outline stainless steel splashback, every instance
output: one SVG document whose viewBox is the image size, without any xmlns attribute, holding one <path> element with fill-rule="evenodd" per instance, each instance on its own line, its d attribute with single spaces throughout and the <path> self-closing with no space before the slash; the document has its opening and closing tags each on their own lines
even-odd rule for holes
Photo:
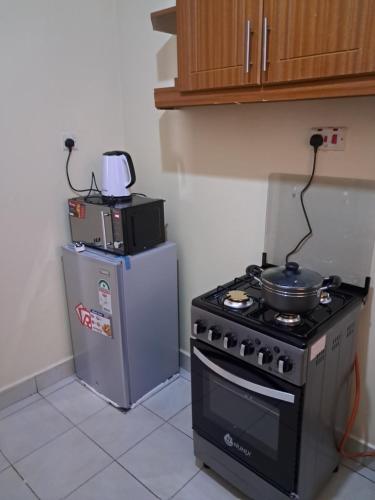
<svg viewBox="0 0 375 500">
<path fill-rule="evenodd" d="M 306 207 L 314 233 L 300 251 L 292 256 L 289 260 L 296 260 L 300 265 L 319 271 L 322 275 L 339 274 L 345 282 L 363 286 L 365 277 L 370 275 L 375 238 L 375 182 L 351 179 L 315 177 L 313 183 L 304 198 Z M 269 179 L 266 221 L 265 248 L 270 263 L 284 265 L 286 253 L 292 250 L 308 229 L 300 202 L 300 192 L 308 178 L 304 176 L 281 174 L 272 174 Z"/>
</svg>

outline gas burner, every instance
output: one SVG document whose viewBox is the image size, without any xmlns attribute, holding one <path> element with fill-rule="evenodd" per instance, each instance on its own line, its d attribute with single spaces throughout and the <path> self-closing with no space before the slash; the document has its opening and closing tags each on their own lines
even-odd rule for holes
<svg viewBox="0 0 375 500">
<path fill-rule="evenodd" d="M 297 314 L 277 313 L 274 318 L 276 322 L 285 326 L 298 326 L 301 322 L 301 315 Z"/>
<path fill-rule="evenodd" d="M 329 304 L 332 302 L 332 298 L 328 291 L 322 291 L 320 297 L 320 304 L 325 305 Z"/>
<path fill-rule="evenodd" d="M 250 307 L 253 303 L 253 299 L 245 291 L 241 290 L 231 290 L 225 294 L 225 298 L 223 304 L 233 309 L 244 309 Z"/>
</svg>

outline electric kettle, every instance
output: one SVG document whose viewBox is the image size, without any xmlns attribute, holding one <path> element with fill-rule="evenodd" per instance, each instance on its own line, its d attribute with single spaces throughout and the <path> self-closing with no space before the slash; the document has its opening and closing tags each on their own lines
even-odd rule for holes
<svg viewBox="0 0 375 500">
<path fill-rule="evenodd" d="M 130 196 L 129 188 L 135 183 L 136 177 L 133 163 L 129 153 L 122 151 L 111 151 L 103 154 L 102 169 L 102 194 L 103 198 L 126 198 Z"/>
</svg>

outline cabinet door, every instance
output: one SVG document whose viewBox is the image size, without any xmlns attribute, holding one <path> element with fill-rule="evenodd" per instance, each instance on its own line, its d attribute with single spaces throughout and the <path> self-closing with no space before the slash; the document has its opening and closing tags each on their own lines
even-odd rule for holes
<svg viewBox="0 0 375 500">
<path fill-rule="evenodd" d="M 264 0 L 264 23 L 268 27 L 263 32 L 263 48 L 262 77 L 263 83 L 271 83 L 324 78 L 375 72 L 375 37 L 371 35 L 375 20 L 375 0 Z M 263 66 L 266 59 L 266 67 Z"/>
<path fill-rule="evenodd" d="M 260 84 L 260 40 L 262 16 L 262 0 L 177 0 L 178 66 L 178 90 L 196 90 Z"/>
</svg>

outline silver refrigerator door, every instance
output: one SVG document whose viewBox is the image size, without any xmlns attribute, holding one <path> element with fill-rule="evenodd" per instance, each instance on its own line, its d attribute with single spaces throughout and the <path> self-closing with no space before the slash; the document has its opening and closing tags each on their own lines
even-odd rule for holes
<svg viewBox="0 0 375 500">
<path fill-rule="evenodd" d="M 124 258 L 123 274 L 124 316 L 126 320 L 126 332 L 125 347 L 129 369 L 130 389 L 130 399 L 133 404 L 151 390 L 178 372 L 179 368 L 178 317 L 177 266 L 177 255 L 176 244 L 168 241 L 150 250 Z"/>
<path fill-rule="evenodd" d="M 118 285 L 122 282 L 123 259 L 109 258 L 97 251 L 76 253 L 70 245 L 63 248 L 63 262 L 70 324 L 76 372 L 78 377 L 109 399 L 124 408 L 130 407 L 129 379 L 123 353 L 124 323 L 121 310 L 123 287 Z"/>
</svg>

